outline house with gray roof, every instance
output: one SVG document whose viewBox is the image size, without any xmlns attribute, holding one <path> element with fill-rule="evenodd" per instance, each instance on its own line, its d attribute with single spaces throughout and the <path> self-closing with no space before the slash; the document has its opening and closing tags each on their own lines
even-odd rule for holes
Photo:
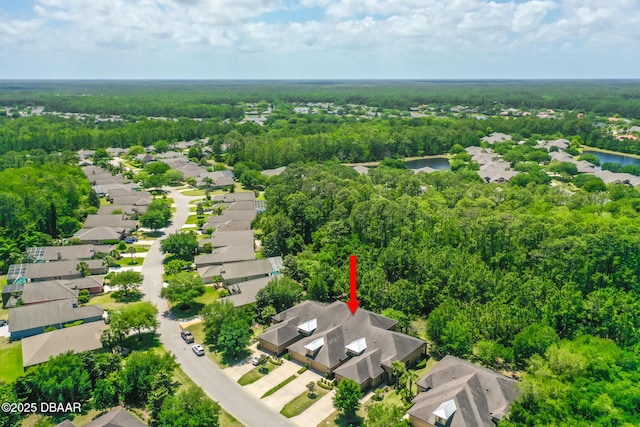
<svg viewBox="0 0 640 427">
<path fill-rule="evenodd" d="M 214 195 L 212 199 L 214 203 L 218 202 L 227 203 L 232 203 L 238 201 L 255 201 L 255 193 L 251 191 L 252 192 L 241 192 L 227 193 L 218 195 Z"/>
<path fill-rule="evenodd" d="M 245 201 L 238 201 L 228 204 L 224 204 L 225 209 L 230 210 L 256 210 L 256 205 L 257 201 L 252 201 L 249 200 Z"/>
<path fill-rule="evenodd" d="M 282 268 L 282 258 L 278 256 L 264 259 L 253 260 L 237 262 L 228 262 L 223 264 L 220 272 L 223 282 L 226 286 L 237 283 L 269 276 L 273 276 L 278 274 Z"/>
<path fill-rule="evenodd" d="M 344 302 L 339 301 L 326 305 L 313 301 L 304 301 L 296 306 L 282 312 L 273 317 L 275 324 L 267 329 L 259 336 L 260 348 L 275 354 L 281 354 L 286 351 L 292 358 L 320 372 L 334 374 L 338 381 L 347 378 L 356 381 L 363 390 L 376 386 L 390 378 L 392 374 L 392 362 L 399 361 L 411 365 L 421 358 L 426 348 L 426 342 L 395 331 L 396 321 L 361 308 L 353 315 Z"/>
<path fill-rule="evenodd" d="M 352 167 L 358 174 L 363 175 L 368 175 L 369 173 L 369 168 L 365 166 L 360 165 Z"/>
<path fill-rule="evenodd" d="M 34 261 L 47 261 L 70 260 L 84 260 L 91 259 L 98 253 L 109 253 L 115 246 L 110 245 L 81 244 L 83 245 L 52 246 L 38 247 L 31 247 L 27 249 L 27 253 L 32 257 Z"/>
<path fill-rule="evenodd" d="M 482 427 L 493 427 L 508 414 L 510 405 L 514 402 L 518 395 L 515 385 L 516 381 L 491 370 L 453 356 L 447 355 L 441 361 L 416 383 L 420 392 L 413 400 L 413 405 L 408 412 L 412 427 L 428 427 L 436 426 L 459 427 L 475 426 Z"/>
<path fill-rule="evenodd" d="M 481 139 L 481 140 L 490 144 L 492 144 L 500 142 L 510 141 L 511 139 L 511 135 L 501 133 L 497 132 L 494 132 L 489 135 L 482 138 Z"/>
<path fill-rule="evenodd" d="M 272 169 L 267 169 L 262 171 L 261 174 L 268 177 L 274 176 L 278 176 L 279 175 L 286 170 L 286 166 L 283 166 L 278 168 Z"/>
<path fill-rule="evenodd" d="M 203 226 L 201 230 L 206 230 L 209 228 L 217 229 L 219 224 L 222 224 L 230 222 L 248 222 L 249 224 L 256 218 L 257 214 L 256 208 L 248 210 L 230 210 L 224 209 L 221 215 L 213 215 L 209 217 Z"/>
<path fill-rule="evenodd" d="M 97 305 L 78 307 L 74 305 L 72 300 L 68 299 L 65 300 L 53 301 L 40 304 L 28 305 L 9 309 L 9 317 L 10 321 L 9 325 L 10 339 L 15 340 L 35 335 L 44 333 L 46 328 L 53 327 L 59 329 L 63 328 L 65 324 L 76 322 L 81 320 L 85 323 L 93 322 L 102 320 L 103 311 L 102 307 Z"/>
<path fill-rule="evenodd" d="M 73 236 L 73 238 L 77 239 L 82 243 L 104 244 L 104 242 L 120 240 L 124 239 L 129 234 L 127 229 L 123 228 L 118 228 L 99 226 L 100 227 L 88 228 L 84 228 L 76 232 Z"/>
<path fill-rule="evenodd" d="M 24 283 L 20 299 L 24 305 L 40 304 L 46 302 L 70 299 L 74 305 L 77 305 L 79 291 L 76 289 L 72 289 L 57 281 L 50 281 Z"/>
<path fill-rule="evenodd" d="M 207 239 L 201 239 L 198 241 L 200 247 L 204 246 L 207 242 L 216 248 L 235 245 L 240 246 L 254 246 L 255 243 L 253 230 L 241 230 L 239 231 L 217 231 L 213 233 L 211 238 Z"/>
<path fill-rule="evenodd" d="M 83 228 L 88 229 L 98 227 L 109 227 L 118 229 L 133 230 L 137 229 L 139 225 L 139 221 L 127 219 L 124 214 L 106 215 L 101 215 L 93 214 L 87 216 L 84 223 Z"/>
<path fill-rule="evenodd" d="M 50 357 L 55 357 L 69 351 L 76 353 L 81 353 L 102 348 L 101 337 L 103 332 L 106 328 L 104 322 L 96 321 L 40 334 L 22 339 L 22 352 L 23 368 L 43 363 L 48 361 Z"/>
<path fill-rule="evenodd" d="M 146 213 L 148 206 L 146 205 L 137 206 L 135 205 L 119 205 L 112 204 L 108 205 L 104 205 L 100 206 L 98 210 L 97 215 L 105 215 L 124 214 L 128 216 L 133 216 L 140 215 Z"/>
<path fill-rule="evenodd" d="M 7 276 L 8 283 L 13 283 L 20 278 L 26 281 L 46 281 L 44 280 L 76 279 L 82 277 L 81 273 L 77 269 L 78 263 L 83 262 L 87 263 L 90 274 L 106 274 L 107 270 L 103 264 L 101 259 L 92 259 L 88 260 L 74 260 L 47 262 L 41 262 L 26 264 L 15 264 L 10 267 Z"/>
<path fill-rule="evenodd" d="M 215 248 L 212 253 L 204 254 L 196 256 L 194 261 L 197 268 L 213 265 L 220 265 L 224 263 L 228 263 L 255 259 L 255 254 L 253 245 L 245 245 L 243 246 L 237 245 L 229 246 Z"/>
<path fill-rule="evenodd" d="M 229 286 L 227 288 L 231 295 L 219 299 L 222 301 L 227 300 L 233 303 L 235 307 L 239 307 L 250 304 L 255 303 L 256 301 L 258 291 L 267 286 L 267 284 L 273 280 L 278 280 L 283 276 L 279 275 L 269 276 L 237 283 Z"/>
<path fill-rule="evenodd" d="M 123 205 L 138 205 L 136 206 L 145 205 L 149 205 L 153 199 L 150 193 L 146 191 L 140 191 L 127 195 L 123 195 L 110 197 L 110 201 L 114 204 Z"/>
</svg>

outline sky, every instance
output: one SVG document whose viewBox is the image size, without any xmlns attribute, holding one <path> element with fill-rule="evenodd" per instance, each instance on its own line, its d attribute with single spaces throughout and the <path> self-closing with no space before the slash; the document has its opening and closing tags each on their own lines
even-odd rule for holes
<svg viewBox="0 0 640 427">
<path fill-rule="evenodd" d="M 640 0 L 201 0 L 0 0 L 0 79 L 531 79 L 640 78 Z"/>
</svg>

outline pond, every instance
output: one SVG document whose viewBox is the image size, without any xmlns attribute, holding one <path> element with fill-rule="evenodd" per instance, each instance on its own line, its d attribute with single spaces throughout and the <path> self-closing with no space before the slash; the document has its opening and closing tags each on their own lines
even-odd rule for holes
<svg viewBox="0 0 640 427">
<path fill-rule="evenodd" d="M 450 165 L 448 159 L 444 157 L 436 157 L 432 158 L 429 158 L 413 160 L 405 161 L 408 168 L 413 170 L 428 167 L 438 170 L 450 170 Z"/>
<path fill-rule="evenodd" d="M 586 150 L 586 148 L 582 153 L 587 153 L 595 155 L 599 159 L 601 164 L 609 162 L 614 163 L 618 163 L 624 166 L 631 164 L 640 166 L 640 159 L 622 154 L 605 153 L 603 152 Z"/>
</svg>

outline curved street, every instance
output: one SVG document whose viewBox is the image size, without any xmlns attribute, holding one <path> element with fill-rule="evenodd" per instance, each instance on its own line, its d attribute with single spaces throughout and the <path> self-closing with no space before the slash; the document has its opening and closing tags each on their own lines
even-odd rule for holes
<svg viewBox="0 0 640 427">
<path fill-rule="evenodd" d="M 230 414 L 247 427 L 278 426 L 294 427 L 295 425 L 286 418 L 272 410 L 256 397 L 244 391 L 242 387 L 234 381 L 225 373 L 208 357 L 197 357 L 191 350 L 191 345 L 186 344 L 180 336 L 180 328 L 177 322 L 170 317 L 167 302 L 159 296 L 163 282 L 162 273 L 162 266 L 163 256 L 160 250 L 160 238 L 153 243 L 146 255 L 142 268 L 144 279 L 141 290 L 144 294 L 144 299 L 152 302 L 158 307 L 160 324 L 157 331 L 160 340 L 167 350 L 175 356 L 176 361 L 187 375 L 207 393 L 212 399 L 216 401 Z M 180 230 L 190 213 L 189 208 L 189 202 L 195 198 L 186 196 L 174 189 L 169 189 L 169 196 L 173 199 L 175 206 L 172 224 L 164 230 L 166 235 Z"/>
</svg>

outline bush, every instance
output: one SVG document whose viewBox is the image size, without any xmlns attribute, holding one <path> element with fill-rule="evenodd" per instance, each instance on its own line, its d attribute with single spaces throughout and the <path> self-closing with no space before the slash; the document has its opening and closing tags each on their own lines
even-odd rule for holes
<svg viewBox="0 0 640 427">
<path fill-rule="evenodd" d="M 426 367 L 427 360 L 428 359 L 424 358 L 416 364 L 416 369 L 421 369 Z"/>
<path fill-rule="evenodd" d="M 127 248 L 127 246 L 125 242 L 123 241 L 119 241 L 119 243 L 117 245 L 117 249 L 120 251 L 125 251 Z"/>
<path fill-rule="evenodd" d="M 322 379 L 317 381 L 318 386 L 324 389 L 329 390 L 331 390 L 335 387 L 331 384 L 327 384 L 325 381 L 325 380 Z"/>
<path fill-rule="evenodd" d="M 78 298 L 78 303 L 83 304 L 89 301 L 89 291 L 85 289 L 84 289 L 80 291 Z"/>
<path fill-rule="evenodd" d="M 268 361 L 274 365 L 278 365 L 277 366 L 282 365 L 282 359 L 274 357 L 270 357 Z"/>
<path fill-rule="evenodd" d="M 298 370 L 297 373 L 300 374 L 304 373 L 308 368 L 308 364 L 306 364 Z"/>
<path fill-rule="evenodd" d="M 290 355 L 291 354 L 287 353 L 283 356 L 283 359 L 288 360 L 290 360 Z"/>
</svg>

